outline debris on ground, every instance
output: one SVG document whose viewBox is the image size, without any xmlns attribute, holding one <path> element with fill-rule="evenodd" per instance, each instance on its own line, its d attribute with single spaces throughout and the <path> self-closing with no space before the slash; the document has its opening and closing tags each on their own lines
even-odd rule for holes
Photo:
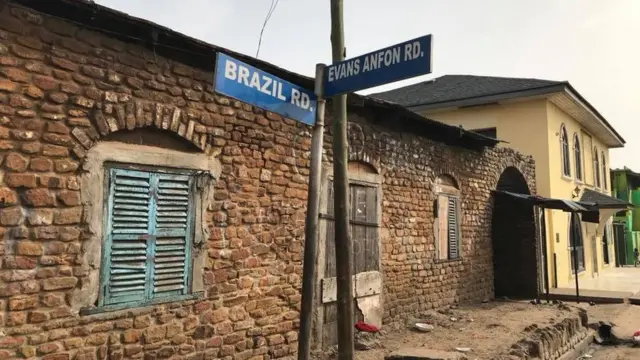
<svg viewBox="0 0 640 360">
<path fill-rule="evenodd" d="M 634 343 L 634 345 L 640 345 L 640 330 L 638 330 L 634 332 L 632 336 Z"/>
<path fill-rule="evenodd" d="M 398 355 L 398 351 L 405 349 L 417 349 L 443 353 L 456 359 L 488 359 L 495 360 L 503 358 L 497 355 L 510 352 L 510 346 L 533 333 L 539 328 L 543 328 L 570 315 L 566 309 L 576 312 L 575 308 L 559 303 L 553 304 L 544 302 L 538 306 L 531 306 L 527 300 L 522 302 L 509 300 L 485 302 L 469 306 L 452 306 L 441 309 L 418 312 L 404 322 L 393 322 L 386 324 L 376 335 L 372 344 L 366 341 L 371 339 L 359 340 L 358 348 L 366 348 L 366 351 L 356 351 L 354 360 L 376 360 L 389 359 L 390 354 Z M 417 323 L 429 325 L 430 331 L 423 332 L 416 327 Z"/>
<path fill-rule="evenodd" d="M 429 332 L 435 328 L 433 325 L 425 323 L 421 323 L 419 322 L 414 324 L 416 330 L 423 332 Z"/>
<path fill-rule="evenodd" d="M 382 347 L 381 342 L 378 337 L 380 337 L 377 332 L 359 332 L 361 331 L 355 333 L 354 345 L 355 349 L 360 351 L 364 351 Z"/>
<path fill-rule="evenodd" d="M 379 330 L 376 326 L 372 324 L 368 324 L 362 321 L 358 321 L 354 326 L 358 331 L 368 332 L 371 333 L 375 333 L 379 331 Z"/>
<path fill-rule="evenodd" d="M 600 304 L 597 306 L 591 307 L 585 304 L 578 305 L 588 310 L 590 322 L 590 327 L 596 331 L 596 337 L 606 337 L 606 329 L 610 329 L 610 332 L 614 339 L 618 339 L 622 343 L 615 345 L 607 345 L 603 346 L 596 343 L 592 344 L 588 353 L 592 357 L 587 357 L 583 355 L 582 359 L 601 360 L 623 360 L 640 359 L 640 348 L 634 345 L 633 335 L 638 329 L 638 324 L 640 317 L 640 307 L 629 304 Z M 605 333 L 598 334 L 601 322 L 606 325 L 602 329 Z"/>
</svg>

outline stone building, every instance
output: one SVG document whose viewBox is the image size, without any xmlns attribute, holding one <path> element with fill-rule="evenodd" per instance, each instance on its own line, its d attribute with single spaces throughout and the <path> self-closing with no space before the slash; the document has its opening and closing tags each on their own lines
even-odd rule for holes
<svg viewBox="0 0 640 360">
<path fill-rule="evenodd" d="M 215 54 L 219 50 L 292 82 L 311 87 L 312 80 L 89 2 L 60 0 L 43 2 L 0 2 L 0 233 L 2 257 L 0 272 L 0 359 L 35 358 L 50 360 L 122 358 L 229 359 L 265 359 L 291 356 L 296 352 L 307 178 L 309 170 L 309 127 L 216 94 L 211 91 Z M 426 119 L 399 106 L 365 97 L 351 96 L 349 113 L 350 171 L 357 317 L 373 323 L 390 323 L 424 309 L 455 303 L 479 301 L 492 296 L 495 258 L 492 253 L 492 192 L 498 185 L 535 194 L 533 159 L 496 146 L 495 140 Z M 326 135 L 317 305 L 316 346 L 331 344 L 335 319 L 331 235 L 331 134 L 329 126 Z M 509 269 L 536 278 L 535 259 L 511 257 Z M 532 232 L 509 239 L 523 253 L 536 254 Z M 498 221 L 493 230 L 513 236 L 508 228 L 512 222 Z"/>
</svg>

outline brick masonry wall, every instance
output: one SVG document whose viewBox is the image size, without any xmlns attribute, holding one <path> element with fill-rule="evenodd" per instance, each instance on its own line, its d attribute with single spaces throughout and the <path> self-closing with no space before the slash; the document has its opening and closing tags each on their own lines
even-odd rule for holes
<svg viewBox="0 0 640 360">
<path fill-rule="evenodd" d="M 145 358 L 206 359 L 214 358 L 265 359 L 291 356 L 296 352 L 302 250 L 310 140 L 303 125 L 211 93 L 212 72 L 190 68 L 159 57 L 146 50 L 43 15 L 6 5 L 0 12 L 0 231 L 2 263 L 0 277 L 0 359 L 34 357 L 48 360 Z M 90 264 L 83 263 L 83 243 L 90 236 L 84 215 L 87 204 L 81 203 L 79 177 L 87 150 L 110 133 L 143 128 L 163 129 L 187 141 L 202 152 L 219 159 L 223 167 L 206 220 L 211 232 L 203 247 L 209 257 L 202 275 L 205 286 L 205 299 L 91 315 L 79 315 L 73 308 L 73 291 L 87 284 Z M 492 271 L 490 233 L 490 192 L 504 168 L 514 166 L 524 173 L 534 191 L 533 160 L 506 149 L 487 150 L 482 153 L 452 147 L 371 122 L 381 115 L 357 108 L 350 118 L 351 159 L 369 162 L 383 175 L 383 207 L 381 242 L 385 321 L 391 321 L 418 310 L 463 301 L 476 301 L 492 295 Z M 432 183 L 437 175 L 452 174 L 462 189 L 462 260 L 436 264 L 433 234 Z M 331 131 L 327 129 L 325 161 L 331 161 Z"/>
</svg>

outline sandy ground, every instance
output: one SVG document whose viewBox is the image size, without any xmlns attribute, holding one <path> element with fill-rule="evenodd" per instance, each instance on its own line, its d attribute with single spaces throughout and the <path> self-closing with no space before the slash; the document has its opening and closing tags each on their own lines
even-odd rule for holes
<svg viewBox="0 0 640 360">
<path fill-rule="evenodd" d="M 466 355 L 469 360 L 503 360 L 498 354 L 506 353 L 510 346 L 527 335 L 526 328 L 532 325 L 545 326 L 552 324 L 569 315 L 571 310 L 567 310 L 564 306 L 542 304 L 534 305 L 527 302 L 497 302 L 436 311 L 430 311 L 420 314 L 403 326 L 385 326 L 379 334 L 362 338 L 357 344 L 372 347 L 367 350 L 357 350 L 355 360 L 383 360 L 385 355 L 402 348 L 423 348 L 456 352 L 456 348 L 471 348 Z M 567 303 L 568 307 L 582 307 L 588 311 L 590 323 L 605 321 L 612 323 L 614 334 L 621 339 L 630 339 L 632 333 L 640 328 L 640 307 L 626 304 L 604 305 L 573 304 Z M 577 360 L 640 360 L 640 347 L 633 347 L 622 345 L 616 347 L 592 345 L 587 355 Z M 426 333 L 416 331 L 410 326 L 418 321 L 433 324 L 434 329 Z M 323 354 L 322 358 L 335 359 L 335 353 L 329 352 Z"/>
<path fill-rule="evenodd" d="M 454 351 L 458 347 L 471 349 L 467 354 L 467 358 L 481 360 L 488 359 L 497 360 L 496 354 L 504 352 L 514 343 L 527 335 L 526 328 L 533 324 L 541 326 L 547 326 L 556 322 L 570 314 L 570 310 L 562 309 L 557 305 L 533 305 L 527 302 L 491 302 L 487 304 L 436 311 L 430 311 L 416 316 L 416 321 L 423 321 L 434 325 L 434 329 L 428 333 L 418 332 L 409 327 L 415 321 L 410 321 L 405 327 L 385 328 L 373 341 L 373 348 L 356 352 L 355 360 L 381 360 L 387 354 L 400 348 L 414 347 L 450 351 Z M 372 344 L 362 341 L 368 345 Z"/>
<path fill-rule="evenodd" d="M 587 360 L 633 360 L 640 359 L 640 348 L 617 347 L 615 348 L 611 348 L 601 349 L 592 354 L 592 358 L 583 357 L 583 359 Z"/>
<path fill-rule="evenodd" d="M 613 332 L 615 336 L 624 340 L 629 339 L 634 332 L 640 328 L 640 306 L 628 305 L 598 305 L 587 308 L 590 322 L 596 322 L 600 320 L 610 322 L 614 325 Z M 596 360 L 629 360 L 640 359 L 640 347 L 636 348 L 625 345 L 614 347 L 605 346 L 603 347 L 593 346 L 589 353 L 592 357 L 586 357 L 583 359 Z"/>
</svg>

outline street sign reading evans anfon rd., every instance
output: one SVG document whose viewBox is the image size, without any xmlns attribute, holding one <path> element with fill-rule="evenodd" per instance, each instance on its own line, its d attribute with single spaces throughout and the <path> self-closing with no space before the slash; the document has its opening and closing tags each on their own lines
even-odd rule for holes
<svg viewBox="0 0 640 360">
<path fill-rule="evenodd" d="M 313 91 L 308 90 L 272 75 L 245 63 L 221 53 L 217 53 L 214 81 L 214 91 L 219 93 L 266 110 L 271 111 L 285 117 L 313 126 L 315 122 L 316 104 L 316 97 Z"/>
<path fill-rule="evenodd" d="M 409 78 L 431 73 L 432 69 L 432 35 L 427 35 L 347 60 L 328 66 L 324 72 L 323 87 L 323 96 L 327 98 L 333 96 L 365 89 Z"/>
</svg>

